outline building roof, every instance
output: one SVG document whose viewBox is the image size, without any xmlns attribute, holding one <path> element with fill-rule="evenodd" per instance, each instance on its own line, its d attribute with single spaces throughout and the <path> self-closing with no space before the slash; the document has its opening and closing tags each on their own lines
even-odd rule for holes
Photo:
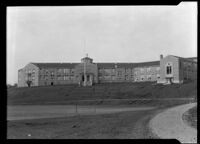
<svg viewBox="0 0 200 144">
<path fill-rule="evenodd" d="M 70 68 L 74 68 L 75 64 L 76 65 L 80 63 L 31 63 L 33 64 L 40 68 L 64 68 L 69 67 Z"/>
<path fill-rule="evenodd" d="M 86 57 L 85 57 L 80 60 L 87 59 L 92 60 L 92 58 Z"/>
<path fill-rule="evenodd" d="M 193 60 L 194 61 L 195 59 L 195 63 L 197 61 L 197 57 L 189 57 L 191 58 L 187 58 L 185 59 Z"/>
<path fill-rule="evenodd" d="M 127 68 L 132 67 L 130 68 L 137 67 L 143 67 L 148 66 L 159 65 L 159 61 L 153 61 L 151 62 L 134 63 L 96 63 L 99 68 L 116 68 L 114 67 L 121 68 Z M 81 64 L 79 63 L 31 63 L 33 64 L 40 68 L 64 68 L 68 67 L 69 68 L 74 68 L 77 64 Z"/>
<path fill-rule="evenodd" d="M 186 61 L 195 62 L 195 63 L 197 62 L 193 60 L 198 58 L 196 57 L 184 58 L 182 57 L 171 55 L 172 56 Z"/>
<path fill-rule="evenodd" d="M 186 59 L 197 59 L 197 57 L 189 57 Z"/>
<path fill-rule="evenodd" d="M 158 65 L 161 63 L 158 61 L 153 61 L 151 62 L 134 63 L 97 63 L 97 66 L 100 68 L 116 68 L 114 67 L 121 68 L 129 68 L 138 67 L 142 67 L 151 66 Z"/>
</svg>

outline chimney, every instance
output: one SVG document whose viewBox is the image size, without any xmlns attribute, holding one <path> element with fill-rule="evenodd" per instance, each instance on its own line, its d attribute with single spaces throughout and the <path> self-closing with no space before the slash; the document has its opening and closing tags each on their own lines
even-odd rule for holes
<svg viewBox="0 0 200 144">
<path fill-rule="evenodd" d="M 163 59 L 163 55 L 161 53 L 160 58 L 161 59 Z"/>
</svg>

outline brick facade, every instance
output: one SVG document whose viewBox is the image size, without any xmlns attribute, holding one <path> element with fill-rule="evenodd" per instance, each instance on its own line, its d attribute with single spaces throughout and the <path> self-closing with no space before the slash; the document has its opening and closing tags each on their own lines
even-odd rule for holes
<svg viewBox="0 0 200 144">
<path fill-rule="evenodd" d="M 183 58 L 175 56 L 169 55 L 164 58 L 161 56 L 159 61 L 148 62 L 138 63 L 93 63 L 92 59 L 88 57 L 81 59 L 81 63 L 31 63 L 27 64 L 24 68 L 18 71 L 18 87 L 28 87 L 27 80 L 31 80 L 31 86 L 59 85 L 69 84 L 92 85 L 96 83 L 103 83 L 126 82 L 135 82 L 148 81 L 162 83 L 166 83 L 170 82 L 177 83 L 181 83 L 186 80 L 193 80 L 197 78 L 197 58 Z"/>
</svg>

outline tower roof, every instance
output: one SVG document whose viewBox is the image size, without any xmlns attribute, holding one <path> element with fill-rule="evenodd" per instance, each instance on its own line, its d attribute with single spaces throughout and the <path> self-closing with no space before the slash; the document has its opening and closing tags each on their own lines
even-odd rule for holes
<svg viewBox="0 0 200 144">
<path fill-rule="evenodd" d="M 85 57 L 80 60 L 85 60 L 83 59 L 88 60 L 92 60 L 94 59 L 87 57 Z"/>
</svg>

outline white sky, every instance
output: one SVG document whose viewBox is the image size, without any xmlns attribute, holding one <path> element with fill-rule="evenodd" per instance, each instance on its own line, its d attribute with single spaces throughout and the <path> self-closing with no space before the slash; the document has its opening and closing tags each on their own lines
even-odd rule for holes
<svg viewBox="0 0 200 144">
<path fill-rule="evenodd" d="M 49 7 L 7 7 L 7 83 L 12 84 L 17 82 L 18 69 L 23 67 L 30 62 L 80 62 L 80 60 L 88 52 L 89 57 L 93 58 L 95 62 L 141 62 L 159 60 L 159 55 L 162 54 L 165 56 L 169 54 L 185 57 L 197 57 L 197 3 L 185 2 L 175 6 L 83 6 Z"/>
</svg>

